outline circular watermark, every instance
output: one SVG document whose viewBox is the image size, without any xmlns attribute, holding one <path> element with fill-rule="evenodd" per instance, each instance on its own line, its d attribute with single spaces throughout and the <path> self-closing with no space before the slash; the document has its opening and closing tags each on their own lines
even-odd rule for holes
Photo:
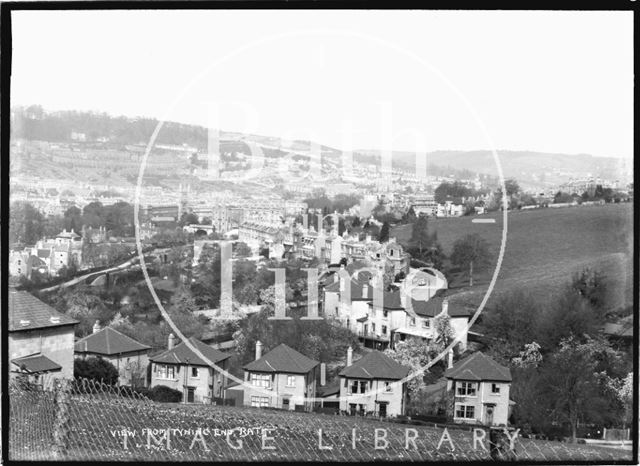
<svg viewBox="0 0 640 466">
<path fill-rule="evenodd" d="M 148 159 L 168 115 L 194 85 L 213 69 L 245 51 L 253 47 L 280 39 L 304 36 L 328 36 L 357 38 L 374 42 L 413 60 L 437 76 L 460 100 L 472 116 L 490 148 L 496 165 L 502 191 L 502 232 L 498 259 L 487 290 L 481 302 L 464 330 L 459 332 L 443 350 L 423 367 L 410 373 L 404 378 L 394 383 L 401 385 L 421 375 L 445 356 L 464 338 L 483 310 L 494 288 L 503 260 L 507 236 L 508 201 L 501 163 L 491 138 L 473 106 L 459 89 L 437 68 L 418 55 L 397 45 L 382 39 L 357 32 L 336 30 L 312 29 L 271 35 L 249 43 L 212 62 L 190 81 L 174 99 L 153 132 L 142 157 L 136 186 L 134 208 L 135 237 L 140 266 L 150 293 L 163 318 L 178 338 L 194 353 L 225 377 L 241 385 L 253 393 L 271 397 L 275 394 L 273 390 L 258 386 L 239 378 L 213 362 L 186 338 L 169 316 L 156 292 L 148 272 L 144 257 L 141 239 L 139 215 L 141 194 L 144 175 Z M 321 170 L 322 153 L 318 145 L 314 145 L 311 151 L 303 153 L 287 149 L 287 155 L 283 162 L 290 161 L 294 155 L 308 155 L 310 159 L 319 163 L 311 163 L 309 168 L 301 178 L 305 179 L 316 170 Z M 264 169 L 264 158 L 260 147 L 250 142 L 248 146 L 252 154 L 252 165 L 239 180 L 246 180 L 254 177 Z M 391 153 L 383 150 L 381 164 L 382 173 L 391 174 Z M 342 151 L 343 168 L 351 173 L 353 165 L 352 152 Z M 383 393 L 387 387 L 382 387 L 357 394 L 357 398 L 365 398 Z M 323 402 L 323 397 L 304 396 L 299 399 L 306 403 Z M 218 161 L 209 164 L 209 170 L 217 173 L 219 169 Z M 416 151 L 416 170 L 419 163 L 426 163 L 426 159 L 418 161 L 420 153 Z M 348 395 L 338 397 L 339 401 L 353 398 Z M 257 167 L 254 161 L 258 161 Z"/>
</svg>

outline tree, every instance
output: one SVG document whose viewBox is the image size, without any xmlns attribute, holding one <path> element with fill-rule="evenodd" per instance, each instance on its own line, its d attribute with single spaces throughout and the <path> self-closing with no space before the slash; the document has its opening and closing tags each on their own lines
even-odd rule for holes
<svg viewBox="0 0 640 466">
<path fill-rule="evenodd" d="M 31 245 L 36 243 L 43 236 L 45 219 L 41 212 L 28 202 L 17 201 L 12 203 L 10 211 L 11 213 L 9 221 L 9 239 L 10 243 L 18 243 Z"/>
<path fill-rule="evenodd" d="M 99 357 L 91 357 L 86 359 L 75 359 L 74 364 L 74 376 L 78 378 L 83 378 L 93 380 L 110 385 L 118 384 L 119 374 L 117 369 L 113 364 L 106 360 Z"/>
<path fill-rule="evenodd" d="M 70 206 L 64 213 L 63 218 L 63 222 L 64 228 L 68 231 L 75 230 L 73 231 L 80 232 L 82 229 L 82 212 L 79 208 L 75 206 Z"/>
<path fill-rule="evenodd" d="M 435 319 L 435 330 L 436 336 L 435 341 L 437 348 L 439 352 L 444 351 L 445 348 L 448 347 L 455 337 L 455 333 L 451 325 L 451 320 L 449 314 L 439 314 Z"/>
<path fill-rule="evenodd" d="M 607 343 L 589 338 L 583 344 L 571 337 L 561 341 L 559 349 L 551 357 L 548 364 L 543 369 L 542 378 L 550 408 L 551 417 L 569 424 L 571 431 L 572 442 L 576 442 L 578 422 L 601 422 L 607 418 L 607 412 L 611 409 L 610 402 L 606 395 L 606 388 L 601 382 L 602 378 L 597 375 L 599 371 L 599 361 L 604 354 L 613 351 Z"/>
<path fill-rule="evenodd" d="M 428 231 L 428 221 L 426 216 L 422 215 L 413 223 L 412 229 L 412 233 L 411 237 L 410 242 L 415 248 L 416 246 L 421 254 L 424 248 L 425 249 L 431 246 L 433 238 Z"/>
<path fill-rule="evenodd" d="M 576 273 L 572 279 L 571 287 L 589 302 L 596 310 L 601 310 L 605 307 L 608 296 L 608 286 L 606 280 L 606 276 L 601 271 L 587 267 Z"/>
<path fill-rule="evenodd" d="M 194 313 L 198 308 L 193 297 L 188 289 L 181 286 L 171 298 L 168 314 L 172 321 L 178 328 L 186 338 L 194 337 L 200 339 L 203 333 L 203 326 L 204 322 L 199 319 Z"/>
<path fill-rule="evenodd" d="M 179 226 L 183 226 L 191 224 L 199 224 L 198 217 L 197 215 L 193 213 L 189 213 L 185 212 L 186 213 L 183 213 L 179 221 Z"/>
<path fill-rule="evenodd" d="M 539 326 L 539 321 L 542 310 L 532 294 L 523 288 L 518 288 L 500 295 L 493 306 L 486 309 L 481 316 L 480 331 L 488 339 L 489 353 L 501 363 L 508 364 L 513 358 L 518 356 L 523 347 L 528 343 L 538 338 Z"/>
<path fill-rule="evenodd" d="M 235 244 L 235 252 L 237 257 L 250 257 L 252 254 L 251 248 L 245 243 L 243 242 L 239 242 Z"/>
<path fill-rule="evenodd" d="M 560 191 L 559 191 L 554 195 L 554 199 L 553 203 L 572 203 L 573 201 L 573 197 L 568 193 Z"/>
<path fill-rule="evenodd" d="M 105 220 L 104 218 L 106 214 L 104 207 L 101 202 L 95 201 L 88 204 L 83 208 L 83 212 L 82 223 L 87 226 L 94 228 L 105 226 Z"/>
<path fill-rule="evenodd" d="M 381 243 L 387 242 L 389 239 L 390 226 L 388 222 L 384 222 L 382 226 L 378 237 L 378 241 Z"/>
<path fill-rule="evenodd" d="M 464 238 L 455 241 L 453 247 L 451 258 L 452 263 L 461 267 L 469 267 L 469 287 L 473 286 L 473 281 L 474 265 L 476 270 L 484 268 L 488 265 L 490 257 L 490 252 L 488 244 L 478 233 L 467 234 Z"/>
<path fill-rule="evenodd" d="M 417 222 L 417 216 L 413 207 L 411 205 L 407 212 L 404 216 L 403 218 L 403 222 L 409 224 L 413 224 L 416 220 Z"/>
</svg>

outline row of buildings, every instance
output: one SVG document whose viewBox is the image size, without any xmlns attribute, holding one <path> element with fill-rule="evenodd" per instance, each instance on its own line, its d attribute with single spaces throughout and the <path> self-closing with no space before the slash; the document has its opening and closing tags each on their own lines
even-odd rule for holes
<svg viewBox="0 0 640 466">
<path fill-rule="evenodd" d="M 255 359 L 242 367 L 243 379 L 232 381 L 231 355 L 192 338 L 176 345 L 174 335 L 169 335 L 166 350 L 150 355 L 150 348 L 108 327 L 102 328 L 96 325 L 92 334 L 75 342 L 73 329 L 78 322 L 57 311 L 28 293 L 11 288 L 9 295 L 9 355 L 12 377 L 22 374 L 44 383 L 48 375 L 67 378 L 73 377 L 73 363 L 76 358 L 100 357 L 108 360 L 118 368 L 122 385 L 166 386 L 182 392 L 184 403 L 210 403 L 233 399 L 235 404 L 263 408 L 309 411 L 317 407 L 334 408 L 349 414 L 371 414 L 379 416 L 396 416 L 405 414 L 408 395 L 406 379 L 412 369 L 398 363 L 382 352 L 369 349 L 356 360 L 351 347 L 347 349 L 344 365 L 333 380 L 327 380 L 326 364 L 309 358 L 285 344 L 279 344 L 263 355 L 262 343 L 256 342 Z M 449 415 L 454 422 L 490 425 L 507 425 L 509 413 L 510 371 L 482 353 L 476 352 L 452 365 L 452 358 L 444 376 L 446 380 L 446 394 L 452 402 Z"/>
</svg>

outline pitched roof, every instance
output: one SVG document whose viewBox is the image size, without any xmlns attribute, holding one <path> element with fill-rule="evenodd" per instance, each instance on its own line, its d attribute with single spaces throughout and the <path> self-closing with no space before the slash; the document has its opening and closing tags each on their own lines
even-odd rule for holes
<svg viewBox="0 0 640 466">
<path fill-rule="evenodd" d="M 37 252 L 37 257 L 41 258 L 45 258 L 50 256 L 50 250 L 48 249 L 38 249 Z"/>
<path fill-rule="evenodd" d="M 75 349 L 75 353 L 90 353 L 106 355 L 116 355 L 122 353 L 145 351 L 150 349 L 149 346 L 142 344 L 131 338 L 110 327 L 105 327 L 97 332 L 87 336 L 76 342 Z"/>
<path fill-rule="evenodd" d="M 79 235 L 72 230 L 73 231 L 67 232 L 65 229 L 64 231 L 58 234 L 57 237 L 60 238 L 80 238 L 80 235 Z"/>
<path fill-rule="evenodd" d="M 31 374 L 61 370 L 62 367 L 44 355 L 39 354 L 13 359 L 11 362 L 23 371 Z"/>
<path fill-rule="evenodd" d="M 265 372 L 279 372 L 288 373 L 305 374 L 319 364 L 319 362 L 307 357 L 283 343 L 274 348 L 259 359 L 245 365 L 242 368 L 248 371 Z"/>
<path fill-rule="evenodd" d="M 204 360 L 187 347 L 185 341 L 178 345 L 155 356 L 148 358 L 154 362 L 173 364 L 186 364 L 204 366 L 211 366 L 208 362 Z M 212 363 L 216 364 L 230 357 L 230 356 L 207 345 L 194 337 L 188 339 L 203 355 L 210 359 Z"/>
<path fill-rule="evenodd" d="M 481 352 L 476 352 L 471 355 L 459 361 L 451 368 L 444 372 L 444 376 L 449 379 L 466 380 L 473 380 L 482 381 L 486 380 L 493 381 L 504 381 L 508 382 L 512 380 L 510 369 L 497 363 L 495 360 Z"/>
<path fill-rule="evenodd" d="M 402 365 L 398 363 L 380 351 L 372 351 L 353 363 L 351 366 L 346 367 L 340 371 L 339 376 L 344 377 L 363 379 L 378 379 L 399 380 L 404 378 L 410 373 L 410 368 Z"/>
<path fill-rule="evenodd" d="M 9 331 L 22 331 L 43 328 L 77 324 L 78 321 L 68 316 L 57 311 L 47 304 L 25 291 L 20 291 L 13 289 L 9 289 Z"/>
</svg>

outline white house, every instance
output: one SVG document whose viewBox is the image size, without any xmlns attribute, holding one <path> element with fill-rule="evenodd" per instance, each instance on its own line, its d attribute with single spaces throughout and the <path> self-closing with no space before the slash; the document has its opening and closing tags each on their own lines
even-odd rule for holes
<svg viewBox="0 0 640 466">
<path fill-rule="evenodd" d="M 509 368 L 501 365 L 481 352 L 477 352 L 459 361 L 444 373 L 447 380 L 447 392 L 453 399 L 452 410 L 448 415 L 457 423 L 507 426 L 510 413 L 510 405 L 509 394 L 512 377 Z"/>
<path fill-rule="evenodd" d="M 285 344 L 280 344 L 263 356 L 262 351 L 262 343 L 258 341 L 256 345 L 256 360 L 243 366 L 245 383 L 244 390 L 244 405 L 256 407 L 272 407 L 289 410 L 293 410 L 298 406 L 302 406 L 307 410 L 311 409 L 313 404 L 306 399 L 316 397 L 319 362 L 309 358 L 291 348 Z"/>
<path fill-rule="evenodd" d="M 340 385 L 340 409 L 351 414 L 373 414 L 382 417 L 404 415 L 407 397 L 407 388 L 404 380 L 410 372 L 410 368 L 401 365 L 380 351 L 371 351 L 356 361 L 352 363 L 352 349 L 348 348 L 346 367 L 339 372 Z"/>
</svg>

